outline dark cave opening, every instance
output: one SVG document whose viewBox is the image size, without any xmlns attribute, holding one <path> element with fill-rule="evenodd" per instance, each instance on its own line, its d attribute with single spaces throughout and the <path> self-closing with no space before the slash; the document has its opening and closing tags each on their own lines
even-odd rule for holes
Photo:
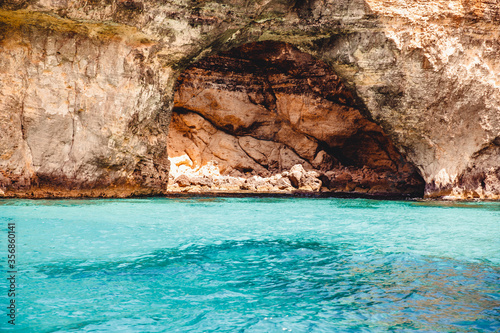
<svg viewBox="0 0 500 333">
<path fill-rule="evenodd" d="M 321 180 L 321 191 L 406 194 L 414 196 L 423 196 L 424 182 L 415 167 L 399 152 L 383 129 L 364 115 L 363 108 L 352 93 L 328 65 L 286 43 L 268 41 L 246 44 L 237 48 L 206 57 L 186 69 L 180 76 L 177 82 L 172 119 L 169 130 L 168 150 L 170 157 L 185 155 L 189 157 L 192 168 L 200 167 L 212 161 L 216 162 L 221 174 L 247 178 L 255 175 L 266 177 L 288 170 L 299 163 L 307 171 L 317 171 Z"/>
</svg>

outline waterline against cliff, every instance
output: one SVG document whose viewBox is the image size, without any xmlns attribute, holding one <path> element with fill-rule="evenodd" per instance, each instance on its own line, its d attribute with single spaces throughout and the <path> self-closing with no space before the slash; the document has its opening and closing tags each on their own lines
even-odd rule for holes
<svg viewBox="0 0 500 333">
<path fill-rule="evenodd" d="M 0 328 L 7 331 L 26 332 L 160 332 L 185 331 L 312 332 L 383 331 L 492 332 L 499 329 L 500 295 L 498 291 L 500 276 L 500 203 L 461 203 L 382 201 L 361 199 L 261 198 L 212 198 L 154 199 L 118 200 L 0 200 L 2 277 L 6 275 L 7 237 L 8 223 L 15 223 L 18 265 L 16 302 L 17 308 L 16 327 L 9 325 L 6 319 L 7 285 L 2 283 Z"/>
</svg>

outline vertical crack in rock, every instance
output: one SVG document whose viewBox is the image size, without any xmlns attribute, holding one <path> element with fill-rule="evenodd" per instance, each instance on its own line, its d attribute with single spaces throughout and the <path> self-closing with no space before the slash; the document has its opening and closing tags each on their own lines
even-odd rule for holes
<svg viewBox="0 0 500 333">
<path fill-rule="evenodd" d="M 322 184 L 321 191 L 391 194 L 422 195 L 424 184 L 416 169 L 400 154 L 380 127 L 364 117 L 358 109 L 355 99 L 333 71 L 324 63 L 284 43 L 274 42 L 250 43 L 213 56 L 206 57 L 183 72 L 178 80 L 168 141 L 170 158 L 174 166 L 172 174 L 172 190 L 185 190 L 189 187 L 189 174 L 194 181 L 190 184 L 200 191 L 225 189 L 214 185 L 209 188 L 197 186 L 197 177 L 217 177 L 221 174 L 245 180 L 242 189 L 257 188 L 276 190 L 277 178 L 286 178 L 293 174 L 288 172 L 301 164 L 305 173 L 309 172 L 309 184 L 292 181 L 296 188 L 319 191 L 318 184 Z M 206 165 L 219 170 L 214 174 L 207 173 Z M 256 177 L 264 177 L 263 184 L 255 185 Z M 174 180 L 182 175 L 181 186 Z M 314 182 L 313 177 L 322 179 Z"/>
<path fill-rule="evenodd" d="M 20 123 L 20 128 L 23 142 L 27 148 L 28 149 L 27 154 L 28 152 L 28 156 L 26 156 L 26 166 L 30 169 L 29 165 L 30 163 L 33 167 L 37 167 L 33 164 L 33 152 L 31 147 L 27 139 L 25 120 L 25 101 L 24 101 L 26 96 L 24 92 L 23 96 L 23 100 L 21 102 Z M 26 89 L 26 92 L 29 88 L 29 84 L 28 83 L 25 89 Z M 34 169 L 30 171 L 34 172 Z"/>
</svg>

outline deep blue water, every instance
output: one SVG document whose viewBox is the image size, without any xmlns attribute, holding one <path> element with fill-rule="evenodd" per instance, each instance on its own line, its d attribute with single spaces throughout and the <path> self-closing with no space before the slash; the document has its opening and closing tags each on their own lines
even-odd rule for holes
<svg viewBox="0 0 500 333">
<path fill-rule="evenodd" d="M 493 332 L 500 330 L 500 203 L 464 203 L 381 201 L 360 199 L 236 199 L 155 199 L 121 200 L 56 200 L 52 201 L 0 200 L 0 244 L 2 279 L 0 294 L 0 331 L 31 332 L 361 332 Z M 8 324 L 7 226 L 9 222 L 16 226 L 16 326 Z"/>
</svg>

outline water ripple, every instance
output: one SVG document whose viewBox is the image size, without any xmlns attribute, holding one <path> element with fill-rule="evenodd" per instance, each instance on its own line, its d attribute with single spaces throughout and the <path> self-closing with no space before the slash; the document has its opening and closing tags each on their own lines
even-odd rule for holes
<svg viewBox="0 0 500 333">
<path fill-rule="evenodd" d="M 4 233 L 9 222 L 16 223 L 19 264 L 18 324 L 14 332 L 382 332 L 500 332 L 500 252 L 499 203 L 455 203 L 328 199 L 177 199 L 148 198 L 128 200 L 0 200 L 0 225 Z M 5 284 L 0 284 L 0 304 L 7 302 Z M 0 331 L 10 331 L 4 321 L 0 321 Z M 5 318 L 6 307 L 1 306 L 0 315 Z M 5 263 L 0 263 L 2 272 L 6 274 Z"/>
<path fill-rule="evenodd" d="M 493 332 L 499 328 L 500 303 L 498 290 L 500 271 L 498 267 L 477 263 L 470 263 L 444 258 L 434 258 L 409 254 L 354 250 L 346 244 L 333 245 L 310 241 L 269 240 L 265 241 L 228 241 L 218 244 L 181 246 L 176 248 L 158 250 L 127 261 L 70 261 L 36 266 L 36 273 L 45 276 L 54 283 L 87 284 L 91 281 L 106 281 L 107 288 L 121 286 L 126 290 L 133 284 L 137 293 L 149 304 L 155 304 L 157 308 L 150 318 L 157 318 L 154 325 L 167 331 L 176 327 L 183 327 L 188 331 L 231 331 L 231 327 L 243 325 L 248 331 L 290 329 L 301 331 L 378 331 L 393 330 L 468 331 L 474 329 Z M 103 290 L 86 290 L 104 305 L 113 301 L 121 305 L 118 311 L 109 310 L 109 319 L 93 325 L 105 331 L 108 322 L 119 314 L 135 313 L 144 317 L 150 310 L 141 300 L 126 304 L 124 295 Z M 167 312 L 168 321 L 162 320 Z"/>
</svg>

